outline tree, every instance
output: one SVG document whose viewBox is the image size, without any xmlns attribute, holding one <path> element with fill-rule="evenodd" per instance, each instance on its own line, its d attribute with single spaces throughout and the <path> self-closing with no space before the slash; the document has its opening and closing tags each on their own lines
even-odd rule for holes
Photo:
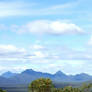
<svg viewBox="0 0 92 92">
<path fill-rule="evenodd" d="M 51 92 L 51 90 L 53 86 L 52 81 L 50 79 L 46 78 L 39 78 L 41 79 L 34 80 L 29 86 L 29 91 L 32 92 Z"/>
</svg>

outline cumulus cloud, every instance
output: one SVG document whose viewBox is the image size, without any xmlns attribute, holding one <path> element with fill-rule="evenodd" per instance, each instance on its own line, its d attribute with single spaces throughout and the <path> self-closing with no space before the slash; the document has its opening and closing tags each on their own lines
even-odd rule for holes
<svg viewBox="0 0 92 92">
<path fill-rule="evenodd" d="M 61 21 L 57 21 L 43 20 L 38 20 L 30 22 L 28 24 L 21 26 L 14 25 L 12 26 L 12 30 L 13 30 L 20 33 L 27 32 L 29 32 L 33 34 L 46 34 L 55 35 L 70 34 L 81 34 L 85 33 L 80 27 L 75 24 L 71 23 L 65 23 Z"/>
</svg>

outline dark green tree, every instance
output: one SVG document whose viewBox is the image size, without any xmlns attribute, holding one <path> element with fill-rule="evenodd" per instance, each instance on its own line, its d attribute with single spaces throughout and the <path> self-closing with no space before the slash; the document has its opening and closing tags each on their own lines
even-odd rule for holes
<svg viewBox="0 0 92 92">
<path fill-rule="evenodd" d="M 51 92 L 51 90 L 53 86 L 52 81 L 50 79 L 46 78 L 39 78 L 41 79 L 34 80 L 29 86 L 29 91 L 32 92 Z"/>
</svg>

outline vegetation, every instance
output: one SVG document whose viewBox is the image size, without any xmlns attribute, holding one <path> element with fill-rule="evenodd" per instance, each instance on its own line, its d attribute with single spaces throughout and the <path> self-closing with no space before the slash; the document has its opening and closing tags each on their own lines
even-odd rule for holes
<svg viewBox="0 0 92 92">
<path fill-rule="evenodd" d="M 29 92 L 92 92 L 92 84 L 84 84 L 80 87 L 76 88 L 78 87 L 75 88 L 71 86 L 67 86 L 63 88 L 55 88 L 53 85 L 51 80 L 46 78 L 39 78 L 41 79 L 34 80 L 29 86 Z"/>
<path fill-rule="evenodd" d="M 0 92 L 7 92 L 4 90 L 0 89 Z"/>
<path fill-rule="evenodd" d="M 51 92 L 51 89 L 54 88 L 51 80 L 50 79 L 40 78 L 41 79 L 34 80 L 29 86 L 29 91 L 34 92 Z"/>
</svg>

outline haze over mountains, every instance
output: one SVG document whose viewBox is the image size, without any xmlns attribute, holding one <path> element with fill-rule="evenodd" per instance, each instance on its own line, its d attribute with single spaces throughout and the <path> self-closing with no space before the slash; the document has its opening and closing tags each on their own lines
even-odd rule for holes
<svg viewBox="0 0 92 92">
<path fill-rule="evenodd" d="M 79 74 L 75 75 L 67 75 L 60 71 L 58 71 L 54 74 L 46 73 L 38 72 L 31 69 L 28 69 L 24 71 L 19 74 L 14 73 L 10 72 L 7 72 L 3 74 L 0 76 L 0 80 L 1 84 L 27 84 L 36 79 L 41 78 L 39 77 L 49 78 L 53 80 L 55 82 L 83 82 L 92 80 L 92 76 L 89 75 L 84 73 Z"/>
<path fill-rule="evenodd" d="M 3 72 L 2 77 L 9 78 L 16 75 L 16 73 L 13 73 L 9 71 L 4 73 Z"/>
</svg>

